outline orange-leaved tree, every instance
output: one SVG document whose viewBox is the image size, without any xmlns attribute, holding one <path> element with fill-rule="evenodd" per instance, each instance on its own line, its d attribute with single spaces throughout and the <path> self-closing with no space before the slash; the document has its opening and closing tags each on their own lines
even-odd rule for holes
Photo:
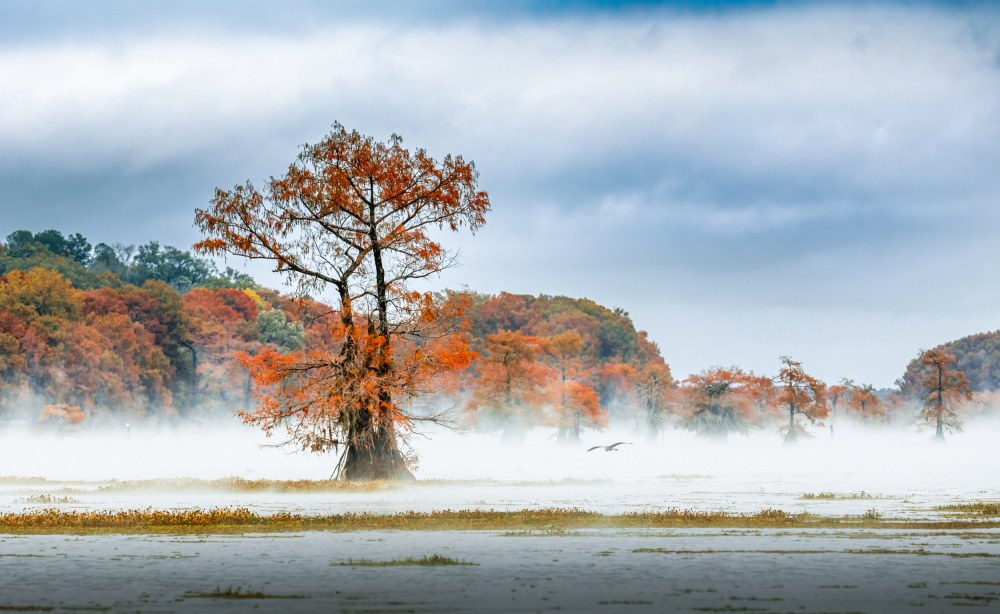
<svg viewBox="0 0 1000 614">
<path fill-rule="evenodd" d="M 208 237 L 194 246 L 203 253 L 228 254 L 269 261 L 303 293 L 333 289 L 339 302 L 326 320 L 338 343 L 334 350 L 309 348 L 284 354 L 265 347 L 255 356 L 242 356 L 259 389 L 259 407 L 242 415 L 246 421 L 262 426 L 268 434 L 279 425 L 287 427 L 290 442 L 315 451 L 342 450 L 338 467 L 342 478 L 353 480 L 412 478 L 398 440 L 417 418 L 404 409 L 406 400 L 447 386 L 449 377 L 467 368 L 474 356 L 455 327 L 461 322 L 461 301 L 439 302 L 432 294 L 413 291 L 412 282 L 430 277 L 455 261 L 431 235 L 434 230 L 480 229 L 490 206 L 488 195 L 477 188 L 478 174 L 473 163 L 449 155 L 438 163 L 421 149 L 407 151 L 396 134 L 383 143 L 335 123 L 332 132 L 316 145 L 306 145 L 284 176 L 270 179 L 261 191 L 248 182 L 229 191 L 217 190 L 209 208 L 196 212 L 196 224 Z"/>
<path fill-rule="evenodd" d="M 649 362 L 636 375 L 638 394 L 645 409 L 646 417 L 647 439 L 651 441 L 656 441 L 663 420 L 663 416 L 677 387 L 677 383 L 673 379 L 669 366 L 661 362 Z"/>
<path fill-rule="evenodd" d="M 520 441 L 526 427 L 542 422 L 547 390 L 557 377 L 555 371 L 539 359 L 544 352 L 543 341 L 539 338 L 512 331 L 504 330 L 486 337 L 487 355 L 477 360 L 475 388 L 465 407 L 471 419 L 484 428 L 499 428 L 502 432 L 502 439 L 506 441 Z"/>
<path fill-rule="evenodd" d="M 580 441 L 580 435 L 582 428 L 605 428 L 608 423 L 608 417 L 606 412 L 600 408 L 598 395 L 594 388 L 582 382 L 573 380 L 553 384 L 550 406 L 555 424 L 558 428 L 557 441 L 568 443 L 575 443 Z"/>
<path fill-rule="evenodd" d="M 684 382 L 682 410 L 682 415 L 679 424 L 682 428 L 693 431 L 699 436 L 722 440 L 727 439 L 730 434 L 738 433 L 745 434 L 756 422 L 755 409 L 756 391 L 754 386 L 759 383 L 737 366 L 725 367 L 717 366 L 690 377 Z"/>
<path fill-rule="evenodd" d="M 557 381 L 549 386 L 550 391 L 549 400 L 553 420 L 558 428 L 557 441 L 568 443 L 579 442 L 581 430 L 584 426 L 595 427 L 604 427 L 607 423 L 607 413 L 600 408 L 597 392 L 585 381 L 589 376 L 589 372 L 584 369 L 583 338 L 575 329 L 542 339 L 542 346 L 549 362 L 556 373 Z"/>
<path fill-rule="evenodd" d="M 635 413 L 640 404 L 638 396 L 641 391 L 637 383 L 638 373 L 635 366 L 615 360 L 601 365 L 592 372 L 592 380 L 598 393 L 601 407 L 614 419 L 630 419 L 635 417 Z"/>
<path fill-rule="evenodd" d="M 921 350 L 919 357 L 922 374 L 921 384 L 926 392 L 923 397 L 924 405 L 917 417 L 925 424 L 935 426 L 935 439 L 943 441 L 945 428 L 951 431 L 961 431 L 961 423 L 956 410 L 964 403 L 972 399 L 972 394 L 969 383 L 964 374 L 951 368 L 956 362 L 956 357 L 941 350 Z"/>
<path fill-rule="evenodd" d="M 839 403 L 847 397 L 848 389 L 846 385 L 838 384 L 828 386 L 827 393 L 827 397 L 830 407 L 830 414 L 832 422 L 836 419 L 837 407 Z M 845 383 L 851 380 L 846 379 L 842 380 Z"/>
<path fill-rule="evenodd" d="M 810 423 L 816 423 L 827 416 L 826 385 L 819 380 L 805 373 L 800 362 L 792 360 L 788 355 L 780 357 L 783 366 L 776 379 L 781 391 L 777 398 L 777 405 L 788 413 L 785 442 L 792 443 L 801 435 L 808 434 L 796 417 L 801 416 Z"/>
<path fill-rule="evenodd" d="M 884 420 L 885 410 L 881 400 L 877 395 L 874 386 L 870 384 L 857 384 L 845 377 L 842 382 L 846 397 L 848 409 L 857 412 L 863 421 L 868 422 L 877 420 L 880 422 Z"/>
</svg>

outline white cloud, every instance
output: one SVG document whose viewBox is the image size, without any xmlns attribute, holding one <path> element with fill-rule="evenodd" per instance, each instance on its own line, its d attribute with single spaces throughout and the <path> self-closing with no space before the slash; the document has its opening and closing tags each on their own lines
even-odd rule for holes
<svg viewBox="0 0 1000 614">
<path fill-rule="evenodd" d="M 453 280 L 486 289 L 584 294 L 620 305 L 681 301 L 686 337 L 640 321 L 662 339 L 690 343 L 700 336 L 716 346 L 741 343 L 737 327 L 720 332 L 705 314 L 739 301 L 751 310 L 772 309 L 783 300 L 771 288 L 776 272 L 796 271 L 803 281 L 785 318 L 791 331 L 815 328 L 817 301 L 838 306 L 838 338 L 809 340 L 822 350 L 843 342 L 862 347 L 902 343 L 899 329 L 879 339 L 874 315 L 860 318 L 857 339 L 850 339 L 852 287 L 874 271 L 866 299 L 880 315 L 898 309 L 925 319 L 941 306 L 921 306 L 921 281 L 905 272 L 892 282 L 880 282 L 908 262 L 925 262 L 926 240 L 940 241 L 928 275 L 986 279 L 999 250 L 968 245 L 968 232 L 980 238 L 991 221 L 1000 180 L 1000 77 L 996 61 L 1000 40 L 992 15 L 927 8 L 851 6 L 748 11 L 678 17 L 666 14 L 509 20 L 504 22 L 450 21 L 439 27 L 355 20 L 314 24 L 299 33 L 151 30 L 53 43 L 26 40 L 0 47 L 0 168 L 16 169 L 2 179 L 24 192 L 42 193 L 53 184 L 111 172 L 140 179 L 162 171 L 180 174 L 176 189 L 149 197 L 162 210 L 176 209 L 179 230 L 160 225 L 162 233 L 188 234 L 192 207 L 206 202 L 212 187 L 282 172 L 301 141 L 318 139 L 334 120 L 380 138 L 396 132 L 435 155 L 451 151 L 476 160 L 496 208 L 484 233 L 465 244 L 467 264 Z M 65 215 L 67 225 L 110 206 L 107 193 L 75 192 L 92 206 Z M 876 364 L 874 357 L 867 366 L 879 384 L 890 383 L 901 366 Z M 12 219 L 49 224 L 53 214 L 43 206 Z M 24 166 L 51 170 L 37 181 L 17 176 Z M 775 344 L 795 345 L 800 338 L 776 331 Z M 668 352 L 695 351 L 663 343 Z"/>
<path fill-rule="evenodd" d="M 746 176 L 787 172 L 791 169 L 831 170 L 841 180 L 868 187 L 926 170 L 945 152 L 963 151 L 996 135 L 998 81 L 989 46 L 964 38 L 965 19 L 940 12 L 894 9 L 844 10 L 827 8 L 675 19 L 506 23 L 495 27 L 455 23 L 439 28 L 348 24 L 316 30 L 300 37 L 224 34 L 191 38 L 163 32 L 42 47 L 20 45 L 0 50 L 0 139 L 6 149 L 45 148 L 74 133 L 108 155 L 128 154 L 153 163 L 163 157 L 189 155 L 214 141 L 225 142 L 250 123 L 268 124 L 321 106 L 329 116 L 356 116 L 378 128 L 447 134 L 452 141 L 481 141 L 532 168 L 562 169 L 571 161 L 607 160 L 639 149 L 684 154 L 704 169 Z M 160 144 L 151 155 L 149 142 Z"/>
</svg>

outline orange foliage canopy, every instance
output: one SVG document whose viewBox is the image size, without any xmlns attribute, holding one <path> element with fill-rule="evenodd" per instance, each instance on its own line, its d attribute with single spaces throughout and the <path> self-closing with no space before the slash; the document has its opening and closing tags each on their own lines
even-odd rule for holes
<svg viewBox="0 0 1000 614">
<path fill-rule="evenodd" d="M 693 431 L 700 436 L 721 439 L 725 439 L 731 434 L 748 432 L 750 428 L 759 424 L 758 399 L 766 394 L 768 379 L 755 376 L 734 365 L 730 367 L 715 367 L 688 378 L 683 389 L 681 427 Z"/>
<path fill-rule="evenodd" d="M 808 434 L 796 416 L 802 416 L 811 423 L 815 423 L 826 417 L 828 412 L 826 400 L 826 385 L 819 380 L 805 373 L 800 362 L 795 361 L 786 355 L 780 358 L 783 365 L 777 378 L 781 391 L 776 400 L 778 406 L 788 413 L 788 423 L 786 427 L 786 442 L 794 442 L 799 436 Z"/>
<path fill-rule="evenodd" d="M 71 406 L 67 404 L 51 404 L 43 407 L 38 419 L 41 422 L 52 419 L 71 425 L 76 425 L 82 423 L 85 419 L 85 414 L 79 406 Z"/>
<path fill-rule="evenodd" d="M 848 409 L 856 413 L 858 417 L 867 422 L 876 420 L 881 421 L 885 416 L 885 408 L 881 400 L 877 395 L 874 386 L 870 384 L 855 384 L 852 380 L 844 378 L 842 386 L 831 386 L 828 391 L 828 397 L 833 400 L 838 392 L 846 397 Z"/>
<path fill-rule="evenodd" d="M 54 407 L 83 407 L 90 411 L 96 408 L 140 412 L 151 406 L 170 412 L 173 397 L 167 386 L 172 372 L 170 362 L 156 342 L 155 322 L 130 312 L 127 295 L 143 294 L 143 290 L 133 287 L 83 291 L 77 289 L 57 272 L 39 268 L 26 271 L 11 271 L 0 278 L 0 376 L 7 398 L 14 399 L 24 392 Z"/>
<path fill-rule="evenodd" d="M 956 357 L 941 350 L 934 349 L 922 351 L 919 357 L 922 374 L 921 384 L 925 390 L 924 405 L 918 416 L 924 423 L 935 427 L 935 438 L 944 440 L 944 430 L 961 431 L 961 425 L 957 412 L 960 407 L 972 399 L 972 393 L 968 381 L 963 373 L 952 369 L 956 362 Z"/>
<path fill-rule="evenodd" d="M 582 346 L 581 336 L 572 330 L 546 339 L 512 331 L 504 330 L 485 337 L 486 354 L 477 361 L 475 382 L 472 397 L 465 406 L 470 418 L 485 427 L 502 429 L 504 440 L 519 439 L 526 428 L 533 425 L 548 424 L 558 427 L 558 440 L 578 441 L 580 430 L 583 426 L 602 427 L 607 424 L 607 414 L 600 407 L 596 390 L 582 381 L 588 374 L 580 368 L 580 353 Z"/>
<path fill-rule="evenodd" d="M 603 428 L 607 425 L 608 419 L 607 412 L 601 409 L 598 395 L 592 386 L 586 383 L 590 374 L 584 367 L 586 358 L 583 353 L 584 343 L 582 336 L 575 330 L 568 331 L 542 339 L 542 346 L 545 352 L 545 357 L 554 373 L 555 379 L 548 387 L 547 403 L 551 422 L 558 426 L 557 439 L 561 441 L 575 442 L 580 440 L 580 432 L 583 427 Z"/>
<path fill-rule="evenodd" d="M 476 385 L 472 397 L 465 406 L 473 415 L 474 419 L 502 429 L 505 439 L 518 438 L 525 427 L 537 421 L 536 410 L 542 403 L 546 386 L 554 379 L 555 373 L 550 367 L 539 360 L 544 351 L 542 339 L 507 330 L 486 337 L 487 354 L 476 362 Z"/>
</svg>

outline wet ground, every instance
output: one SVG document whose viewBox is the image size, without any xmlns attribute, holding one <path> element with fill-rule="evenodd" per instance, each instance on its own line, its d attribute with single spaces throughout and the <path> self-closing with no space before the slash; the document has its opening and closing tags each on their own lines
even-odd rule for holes
<svg viewBox="0 0 1000 614">
<path fill-rule="evenodd" d="M 127 612 L 243 611 L 249 608 L 284 611 L 393 612 L 541 612 L 559 610 L 578 612 L 839 612 L 966 611 L 969 606 L 995 607 L 1000 599 L 1000 532 L 778 531 L 654 530 L 632 531 L 587 530 L 562 534 L 482 532 L 369 532 L 231 536 L 44 536 L 4 537 L 0 543 L 0 609 L 22 608 Z M 438 554 L 476 565 L 371 567 L 350 565 L 354 562 L 413 559 Z"/>
<path fill-rule="evenodd" d="M 771 508 L 791 513 L 805 512 L 823 515 L 860 515 L 873 512 L 887 518 L 934 518 L 940 515 L 934 508 L 958 502 L 1000 498 L 1000 488 L 958 489 L 924 488 L 917 492 L 865 491 L 843 483 L 837 491 L 807 490 L 810 484 L 791 481 L 783 483 L 749 482 L 735 486 L 732 481 L 713 476 L 668 476 L 629 480 L 578 480 L 531 482 L 507 482 L 493 481 L 416 483 L 367 491 L 297 492 L 211 492 L 187 488 L 162 492 L 143 488 L 133 489 L 114 482 L 48 482 L 40 484 L 0 483 L 0 513 L 55 508 L 65 511 L 80 510 L 160 509 L 178 510 L 244 507 L 264 515 L 276 512 L 321 515 L 366 512 L 390 514 L 395 512 L 473 509 L 513 510 L 529 508 L 576 508 L 612 514 L 634 511 L 659 511 L 674 508 L 704 511 L 753 512 Z M 806 499 L 802 497 L 824 492 L 842 499 Z M 183 481 L 165 483 L 183 486 Z"/>
</svg>

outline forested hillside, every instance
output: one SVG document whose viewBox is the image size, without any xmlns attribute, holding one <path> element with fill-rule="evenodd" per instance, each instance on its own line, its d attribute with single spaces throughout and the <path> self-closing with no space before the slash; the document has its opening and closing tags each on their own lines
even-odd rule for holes
<svg viewBox="0 0 1000 614">
<path fill-rule="evenodd" d="M 956 362 L 955 370 L 964 373 L 972 390 L 976 392 L 983 392 L 1000 390 L 1000 331 L 975 334 L 942 344 L 934 348 L 955 356 Z M 915 397 L 922 394 L 919 372 L 920 368 L 919 358 L 914 358 L 907 366 L 905 373 L 897 382 L 902 394 L 907 397 Z"/>
<path fill-rule="evenodd" d="M 517 438 L 526 427 L 541 425 L 555 427 L 560 440 L 579 440 L 581 429 L 604 427 L 610 419 L 638 420 L 653 433 L 659 428 L 667 394 L 676 385 L 656 345 L 649 341 L 645 332 L 636 330 L 627 312 L 620 309 L 611 310 L 586 299 L 501 293 L 495 297 L 474 293 L 468 314 L 472 346 L 480 355 L 467 390 L 471 398 L 465 406 L 469 420 L 482 428 L 502 431 L 504 437 Z"/>
<path fill-rule="evenodd" d="M 472 335 L 476 342 L 476 350 L 484 350 L 483 342 L 487 336 L 504 330 L 517 331 L 530 335 L 545 337 L 561 334 L 571 330 L 580 334 L 583 341 L 582 352 L 590 362 L 601 363 L 617 361 L 639 367 L 649 364 L 662 364 L 663 360 L 656 345 L 649 341 L 644 331 L 637 331 L 628 313 L 619 308 L 609 309 L 587 299 L 575 299 L 562 296 L 531 295 L 518 295 L 502 292 L 495 297 L 476 293 L 472 294 L 472 307 L 468 313 Z"/>
<path fill-rule="evenodd" d="M 140 246 L 99 244 L 93 248 L 84 236 L 49 230 L 42 232 L 17 231 L 9 235 L 0 250 L 0 419 L 45 420 L 60 424 L 64 420 L 97 422 L 125 417 L 191 417 L 208 413 L 231 414 L 253 403 L 250 379 L 238 356 L 256 354 L 266 347 L 282 352 L 338 349 L 340 341 L 332 336 L 328 319 L 337 316 L 329 306 L 307 299 L 295 299 L 257 285 L 249 276 L 230 270 L 220 274 L 212 262 L 176 248 L 152 242 Z M 532 390 L 516 398 L 516 404 L 539 414 L 570 403 L 555 392 L 558 387 L 585 409 L 592 425 L 606 424 L 608 411 L 623 411 L 621 403 L 634 401 L 639 386 L 654 373 L 665 385 L 673 383 L 657 347 L 635 328 L 626 311 L 605 308 L 587 299 L 503 294 L 496 296 L 470 294 L 466 311 L 468 343 L 480 356 L 479 362 L 464 375 L 462 390 L 467 395 L 483 400 L 495 393 L 492 366 L 504 353 L 497 344 L 520 343 Z"/>
<path fill-rule="evenodd" d="M 212 261 L 155 241 L 142 245 L 90 245 L 85 236 L 50 231 L 10 233 L 0 250 L 0 419 L 59 424 L 126 419 L 191 419 L 206 415 L 229 416 L 255 403 L 246 361 L 273 351 L 285 355 L 337 357 L 343 348 L 334 308 L 308 298 L 293 298 L 259 286 L 252 278 L 231 269 L 219 273 Z M 808 376 L 797 362 L 781 357 L 787 366 L 776 378 L 744 371 L 737 365 L 715 366 L 677 382 L 657 348 L 622 309 L 604 307 L 590 300 L 559 296 L 446 292 L 455 304 L 464 304 L 462 331 L 476 358 L 454 383 L 429 396 L 406 400 L 418 411 L 432 412 L 451 406 L 462 424 L 516 439 L 535 425 L 553 429 L 558 440 L 577 441 L 585 429 L 602 428 L 615 421 L 654 436 L 667 424 L 716 439 L 782 424 L 791 437 L 803 430 L 797 423 L 819 424 L 839 416 L 873 426 L 917 421 L 928 386 L 928 367 L 913 359 L 899 383 L 900 391 L 877 393 L 871 385 L 846 379 L 830 387 Z M 935 348 L 956 357 L 954 371 L 965 375 L 972 390 L 981 393 L 1000 389 L 1000 331 L 969 336 Z M 813 389 L 812 399 L 788 398 L 788 390 Z M 806 384 L 781 383 L 787 371 Z"/>
</svg>

